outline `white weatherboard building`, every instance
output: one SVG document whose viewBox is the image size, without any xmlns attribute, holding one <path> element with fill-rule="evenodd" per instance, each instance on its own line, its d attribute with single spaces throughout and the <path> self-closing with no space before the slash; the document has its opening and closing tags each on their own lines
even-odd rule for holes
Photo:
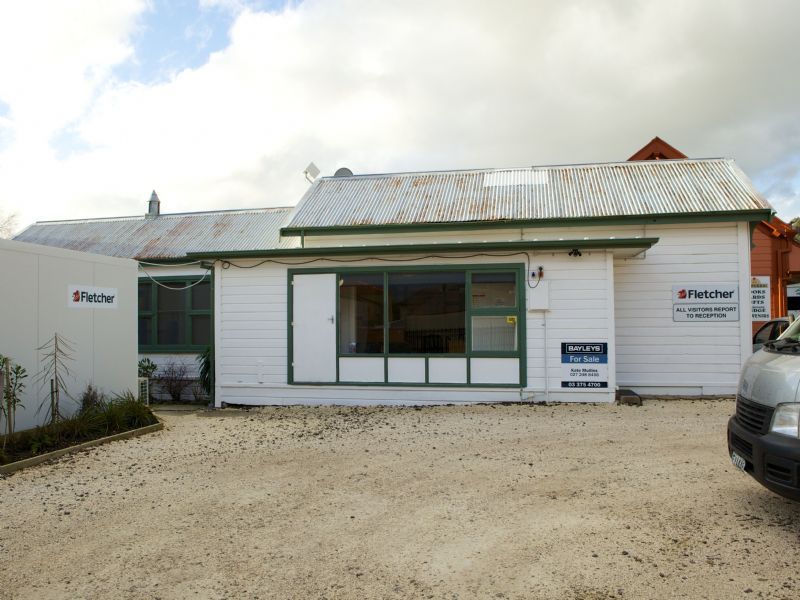
<svg viewBox="0 0 800 600">
<path fill-rule="evenodd" d="M 44 366 L 42 347 L 57 333 L 71 344 L 71 360 L 66 361 L 69 371 L 64 377 L 66 388 L 60 395 L 60 411 L 65 415 L 72 414 L 79 406 L 80 397 L 89 384 L 109 395 L 136 391 L 136 294 L 137 264 L 132 261 L 0 239 L 0 271 L 3 275 L 0 320 L 0 353 L 25 368 L 28 374 L 20 408 L 16 412 L 16 430 L 24 430 L 43 423 L 49 414 L 49 381 L 37 381 Z"/>
<path fill-rule="evenodd" d="M 204 247 L 186 249 L 168 260 L 203 261 L 212 274 L 216 404 L 423 403 L 502 401 L 611 402 L 618 387 L 644 394 L 710 395 L 735 392 L 740 367 L 751 351 L 750 266 L 751 225 L 770 217 L 772 209 L 730 159 L 707 159 L 619 163 L 513 169 L 328 177 L 316 180 L 295 209 L 282 209 L 283 220 L 258 230 L 262 240 L 254 242 L 247 226 L 229 237 L 194 231 Z M 29 228 L 22 236 L 50 244 L 67 225 L 42 223 Z M 93 221 L 73 225 L 76 231 L 99 224 Z"/>
</svg>

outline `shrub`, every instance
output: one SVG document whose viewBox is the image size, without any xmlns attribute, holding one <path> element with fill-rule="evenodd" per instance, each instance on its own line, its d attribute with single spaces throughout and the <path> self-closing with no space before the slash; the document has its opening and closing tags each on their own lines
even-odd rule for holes
<svg viewBox="0 0 800 600">
<path fill-rule="evenodd" d="M 158 368 L 156 364 L 148 358 L 144 358 L 138 361 L 138 377 L 142 377 L 150 379 L 154 375 Z"/>
<path fill-rule="evenodd" d="M 105 396 L 90 384 L 89 384 L 80 399 L 80 414 L 84 413 L 94 411 L 105 406 L 106 402 Z"/>
<path fill-rule="evenodd" d="M 185 363 L 169 361 L 162 369 L 157 378 L 157 380 L 162 390 L 168 394 L 173 402 L 181 402 L 182 395 L 185 389 L 190 385 L 192 381 L 188 376 L 188 369 Z"/>
<path fill-rule="evenodd" d="M 107 400 L 90 385 L 81 399 L 90 398 L 77 414 L 70 418 L 33 429 L 16 433 L 10 436 L 4 436 L 5 450 L 0 453 L 0 464 L 22 459 L 34 455 L 70 446 L 109 435 L 154 424 L 158 421 L 148 407 L 134 398 L 130 393 Z"/>
<path fill-rule="evenodd" d="M 197 360 L 199 364 L 199 381 L 202 388 L 206 395 L 210 396 L 212 392 L 212 380 L 213 364 L 211 347 L 209 345 L 204 352 L 197 357 Z"/>
</svg>

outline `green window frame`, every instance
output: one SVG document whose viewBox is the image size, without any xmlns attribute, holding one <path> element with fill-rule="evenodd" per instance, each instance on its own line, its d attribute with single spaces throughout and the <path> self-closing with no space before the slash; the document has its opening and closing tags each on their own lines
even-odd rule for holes
<svg viewBox="0 0 800 600">
<path fill-rule="evenodd" d="M 151 343 L 139 343 L 139 353 L 202 353 L 213 343 L 213 288 L 209 277 L 173 277 L 139 278 L 139 291 L 138 324 L 140 334 L 146 328 Z M 163 289 L 162 284 L 181 290 L 180 306 L 178 311 L 180 320 L 179 339 L 177 343 L 158 343 L 159 323 L 159 294 Z M 198 317 L 208 317 L 208 341 L 204 343 L 193 343 L 194 323 Z M 208 293 L 207 300 L 200 295 Z M 197 308 L 198 300 L 203 304 Z"/>
<path fill-rule="evenodd" d="M 526 358 L 526 272 L 524 264 L 499 264 L 471 265 L 456 264 L 452 265 L 396 266 L 295 269 L 288 269 L 288 303 L 287 320 L 288 350 L 289 354 L 287 380 L 290 384 L 294 384 L 292 372 L 293 333 L 291 325 L 292 317 L 292 279 L 294 275 L 327 273 L 336 275 L 337 284 L 336 299 L 336 382 L 320 385 L 357 385 L 419 387 L 521 387 L 527 379 Z M 465 347 L 463 352 L 450 352 L 430 354 L 389 352 L 389 335 L 389 273 L 457 272 L 465 274 Z M 340 329 L 341 322 L 339 284 L 343 275 L 378 274 L 383 275 L 383 342 L 383 352 L 359 353 L 342 352 Z M 467 384 L 411 383 L 392 383 L 388 381 L 388 359 L 405 357 L 444 358 L 465 358 L 467 362 Z M 473 350 L 473 317 L 509 317 L 514 319 L 516 347 L 512 350 Z M 515 276 L 514 306 L 473 306 L 472 280 L 475 273 L 509 273 Z M 519 360 L 520 372 L 519 383 L 509 384 L 473 384 L 470 380 L 470 362 L 471 358 L 515 358 Z M 382 357 L 384 361 L 384 383 L 371 383 L 343 382 L 339 380 L 339 359 L 353 357 Z"/>
</svg>

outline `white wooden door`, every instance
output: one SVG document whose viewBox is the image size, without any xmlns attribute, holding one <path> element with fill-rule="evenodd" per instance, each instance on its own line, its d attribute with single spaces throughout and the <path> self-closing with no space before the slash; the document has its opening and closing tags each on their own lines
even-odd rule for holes
<svg viewBox="0 0 800 600">
<path fill-rule="evenodd" d="M 336 381 L 336 274 L 293 275 L 293 312 L 292 316 L 293 336 L 293 381 L 297 383 L 320 383 Z"/>
</svg>

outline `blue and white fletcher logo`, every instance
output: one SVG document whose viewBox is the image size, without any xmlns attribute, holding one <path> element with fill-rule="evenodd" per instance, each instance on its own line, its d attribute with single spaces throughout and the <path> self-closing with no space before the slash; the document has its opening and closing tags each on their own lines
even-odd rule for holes
<svg viewBox="0 0 800 600">
<path fill-rule="evenodd" d="M 68 306 L 72 308 L 93 308 L 116 309 L 118 306 L 118 288 L 104 288 L 94 287 L 76 284 L 70 284 L 67 290 L 68 294 Z"/>
</svg>

